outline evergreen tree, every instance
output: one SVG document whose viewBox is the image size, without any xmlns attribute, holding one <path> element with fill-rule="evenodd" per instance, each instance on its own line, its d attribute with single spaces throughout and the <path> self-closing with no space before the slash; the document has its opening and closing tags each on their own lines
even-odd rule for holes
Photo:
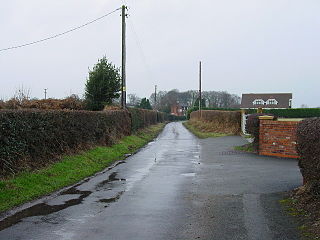
<svg viewBox="0 0 320 240">
<path fill-rule="evenodd" d="M 85 97 L 88 110 L 99 111 L 103 109 L 105 105 L 108 105 L 112 103 L 113 99 L 117 98 L 120 96 L 119 92 L 121 88 L 121 83 L 120 70 L 117 68 L 104 57 L 98 61 L 98 63 L 94 66 L 92 71 L 89 70 L 89 77 L 87 80 L 85 88 Z"/>
<path fill-rule="evenodd" d="M 150 109 L 151 110 L 152 109 L 151 105 L 149 101 L 149 99 L 143 98 L 140 103 L 139 106 L 139 108 L 146 109 Z"/>
</svg>

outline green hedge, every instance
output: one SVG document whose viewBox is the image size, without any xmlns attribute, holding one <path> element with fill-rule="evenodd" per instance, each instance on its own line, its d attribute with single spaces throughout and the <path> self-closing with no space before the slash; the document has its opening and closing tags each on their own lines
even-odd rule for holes
<svg viewBox="0 0 320 240">
<path fill-rule="evenodd" d="M 132 134 L 131 132 L 157 123 L 166 121 L 167 117 L 165 113 L 147 110 L 130 108 L 128 111 L 116 110 L 112 110 L 96 112 L 90 111 L 38 110 L 0 110 L 0 177 L 9 173 L 15 173 L 27 169 L 33 169 L 43 167 L 49 162 L 58 161 L 60 156 L 93 146 L 113 144 L 117 139 L 123 136 Z"/>
<path fill-rule="evenodd" d="M 94 112 L 84 111 L 61 111 L 21 110 L 0 110 L 0 175 L 17 172 L 27 168 L 37 168 L 45 165 L 49 162 L 57 161 L 59 156 L 95 145 L 105 145 L 112 144 L 116 138 L 126 135 L 130 135 L 131 131 L 131 124 L 128 112 L 122 111 Z"/>
<path fill-rule="evenodd" d="M 238 111 L 241 109 L 237 108 L 202 108 L 202 110 L 213 110 L 228 111 Z M 189 109 L 188 108 L 187 115 L 187 119 L 190 119 L 190 116 L 191 112 L 196 111 L 200 110 L 199 109 L 198 107 L 194 107 Z"/>
<path fill-rule="evenodd" d="M 270 113 L 276 116 L 286 118 L 305 118 L 320 117 L 320 108 L 297 108 L 293 109 L 264 109 L 263 112 L 266 113 Z"/>
<path fill-rule="evenodd" d="M 199 114 L 200 116 L 199 111 L 195 111 L 190 114 L 190 121 L 197 121 L 199 120 L 203 122 L 210 124 L 210 131 L 215 132 L 222 133 L 239 134 L 241 130 L 241 115 L 240 111 L 231 111 L 209 110 L 203 110 L 201 114 L 201 120 Z"/>
<path fill-rule="evenodd" d="M 305 118 L 320 117 L 320 108 L 294 108 L 290 109 L 263 109 L 263 113 L 270 114 L 282 118 Z M 203 110 L 216 110 L 235 111 L 239 111 L 240 109 L 233 108 L 229 109 L 217 108 L 203 108 Z M 192 108 L 190 108 L 187 112 L 187 119 L 190 119 L 190 113 L 194 111 L 197 111 L 199 109 L 196 107 Z M 257 109 L 246 109 L 246 112 L 252 114 L 257 113 Z"/>
<path fill-rule="evenodd" d="M 132 131 L 136 131 L 142 128 L 155 124 L 159 122 L 164 122 L 166 119 L 165 113 L 155 111 L 151 110 L 142 109 L 136 108 L 128 108 L 131 118 L 131 127 Z"/>
<path fill-rule="evenodd" d="M 186 116 L 178 116 L 170 114 L 169 116 L 168 114 L 168 120 L 171 121 L 182 121 L 186 120 Z"/>
</svg>

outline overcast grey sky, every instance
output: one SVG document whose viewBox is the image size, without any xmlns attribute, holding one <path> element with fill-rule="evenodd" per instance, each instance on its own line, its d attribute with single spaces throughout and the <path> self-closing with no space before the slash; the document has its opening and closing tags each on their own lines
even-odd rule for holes
<svg viewBox="0 0 320 240">
<path fill-rule="evenodd" d="M 128 66 L 128 93 L 135 93 L 141 97 L 149 97 L 156 83 L 159 90 L 170 90 L 175 88 L 181 91 L 198 88 L 198 61 L 203 60 L 203 90 L 226 91 L 237 94 L 255 92 L 293 92 L 293 105 L 299 108 L 302 103 L 312 107 L 320 106 L 319 95 L 320 79 L 320 0 L 195 0 L 126 0 L 129 7 L 128 32 Z M 21 85 L 31 90 L 32 97 L 43 98 L 43 88 L 48 88 L 49 97 L 61 98 L 74 93 L 82 95 L 89 69 L 104 55 L 119 67 L 121 62 L 121 18 L 118 12 L 83 29 L 47 42 L 11 51 L 0 52 L 0 98 L 10 98 Z M 2 2 L 0 10 L 0 49 L 47 37 L 82 24 L 120 7 L 123 1 L 117 0 L 58 0 L 54 1 L 32 0 L 11 0 Z"/>
</svg>

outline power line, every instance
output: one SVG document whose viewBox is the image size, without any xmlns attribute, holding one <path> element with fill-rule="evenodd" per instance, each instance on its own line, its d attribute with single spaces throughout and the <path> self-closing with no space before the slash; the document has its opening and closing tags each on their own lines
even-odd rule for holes
<svg viewBox="0 0 320 240">
<path fill-rule="evenodd" d="M 77 30 L 87 26 L 96 22 L 118 11 L 122 9 L 121 8 L 117 8 L 117 9 L 91 21 L 69 30 L 46 38 L 31 42 L 19 45 L 6 48 L 0 49 L 0 52 L 24 47 L 32 45 L 46 41 L 56 38 L 69 33 Z"/>
</svg>

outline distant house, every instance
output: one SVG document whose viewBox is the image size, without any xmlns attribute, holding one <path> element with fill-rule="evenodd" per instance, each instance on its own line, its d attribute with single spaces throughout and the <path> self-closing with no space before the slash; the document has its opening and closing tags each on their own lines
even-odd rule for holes
<svg viewBox="0 0 320 240">
<path fill-rule="evenodd" d="M 188 107 L 180 104 L 181 103 L 175 103 L 177 104 L 173 104 L 171 107 L 171 114 L 177 116 L 185 116 L 186 112 L 188 109 Z"/>
<path fill-rule="evenodd" d="M 249 94 L 242 94 L 241 106 L 239 107 L 242 109 L 247 109 L 252 108 L 250 109 L 262 108 L 269 109 L 273 108 L 282 109 L 291 108 L 292 106 L 292 93 L 265 93 L 259 94 L 251 93 Z"/>
</svg>

